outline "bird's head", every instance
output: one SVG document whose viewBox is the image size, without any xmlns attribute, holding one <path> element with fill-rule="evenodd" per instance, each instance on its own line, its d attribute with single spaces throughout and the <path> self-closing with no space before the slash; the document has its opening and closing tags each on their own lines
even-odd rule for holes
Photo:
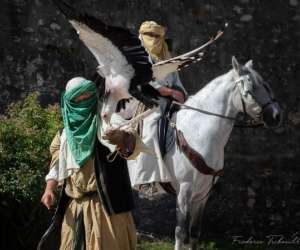
<svg viewBox="0 0 300 250">
<path fill-rule="evenodd" d="M 129 85 L 129 81 L 124 76 L 120 75 L 114 75 L 116 76 L 112 76 L 106 77 L 105 84 L 105 93 L 103 97 L 102 107 L 101 112 L 101 118 L 106 122 L 110 122 L 111 117 L 113 113 L 117 112 L 117 106 L 120 100 L 130 98 L 130 96 L 128 92 Z"/>
<path fill-rule="evenodd" d="M 116 110 L 117 105 L 118 101 L 116 97 L 115 99 L 115 93 L 110 91 L 111 90 L 106 90 L 106 91 L 102 99 L 101 117 L 102 120 L 108 124 L 110 123 L 111 117 L 112 115 Z"/>
</svg>

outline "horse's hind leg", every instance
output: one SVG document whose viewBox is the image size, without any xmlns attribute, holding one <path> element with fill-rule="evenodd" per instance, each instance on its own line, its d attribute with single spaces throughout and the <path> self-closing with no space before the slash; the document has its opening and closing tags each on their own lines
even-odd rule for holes
<svg viewBox="0 0 300 250">
<path fill-rule="evenodd" d="M 188 236 L 189 231 L 190 207 L 190 196 L 191 198 L 190 184 L 188 183 L 183 183 L 185 184 L 181 184 L 177 198 L 177 206 L 176 210 L 177 222 L 175 232 L 175 250 L 181 250 L 184 242 L 185 240 L 189 235 Z"/>
<path fill-rule="evenodd" d="M 192 201 L 191 210 L 191 215 L 190 234 L 190 250 L 196 250 L 199 248 L 197 248 L 201 232 L 202 220 L 205 206 L 207 199 L 208 198 L 206 198 L 201 201 Z"/>
</svg>

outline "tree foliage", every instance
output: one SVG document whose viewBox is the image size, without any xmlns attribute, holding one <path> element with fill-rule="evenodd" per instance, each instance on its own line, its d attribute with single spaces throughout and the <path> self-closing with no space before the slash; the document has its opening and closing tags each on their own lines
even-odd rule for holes
<svg viewBox="0 0 300 250">
<path fill-rule="evenodd" d="M 44 185 L 44 177 L 48 169 L 48 164 L 50 159 L 49 148 L 51 141 L 61 124 L 61 119 L 58 105 L 52 105 L 45 108 L 41 107 L 38 101 L 39 94 L 35 92 L 22 101 L 10 105 L 4 115 L 0 117 L 0 194 L 18 201 L 26 200 L 30 200 L 34 201 L 39 199 Z"/>
</svg>

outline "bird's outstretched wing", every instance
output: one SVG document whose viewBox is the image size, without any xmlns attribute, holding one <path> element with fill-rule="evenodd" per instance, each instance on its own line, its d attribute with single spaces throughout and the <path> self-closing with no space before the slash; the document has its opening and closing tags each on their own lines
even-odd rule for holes
<svg viewBox="0 0 300 250">
<path fill-rule="evenodd" d="M 82 13 L 66 2 L 61 0 L 52 0 L 55 4 L 67 18 L 78 33 L 80 38 L 83 42 L 93 54 L 99 63 L 98 72 L 105 78 L 111 75 L 120 75 L 129 80 L 129 86 L 126 86 L 128 90 L 135 90 L 138 85 L 142 86 L 149 83 L 152 78 L 152 64 L 150 63 L 148 54 L 143 47 L 138 37 L 130 32 L 128 29 L 108 25 L 96 18 Z"/>
<path fill-rule="evenodd" d="M 156 63 L 152 65 L 153 75 L 153 79 L 158 80 L 165 78 L 168 74 L 172 72 L 181 70 L 182 68 L 190 66 L 191 64 L 196 62 L 201 61 L 202 58 L 204 54 L 203 50 L 208 46 L 218 39 L 223 33 L 224 32 L 218 32 L 216 36 L 212 38 L 207 42 L 203 45 L 193 50 L 178 56 L 162 61 Z"/>
</svg>

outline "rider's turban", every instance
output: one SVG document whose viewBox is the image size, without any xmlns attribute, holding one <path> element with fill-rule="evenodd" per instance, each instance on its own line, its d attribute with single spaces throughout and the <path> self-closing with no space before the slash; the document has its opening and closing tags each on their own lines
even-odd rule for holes
<svg viewBox="0 0 300 250">
<path fill-rule="evenodd" d="M 140 37 L 142 41 L 143 45 L 147 51 L 151 56 L 151 57 L 155 62 L 158 61 L 163 60 L 169 57 L 168 47 L 165 41 L 165 33 L 166 29 L 162 26 L 153 21 L 146 21 L 141 24 L 139 31 Z"/>
</svg>

